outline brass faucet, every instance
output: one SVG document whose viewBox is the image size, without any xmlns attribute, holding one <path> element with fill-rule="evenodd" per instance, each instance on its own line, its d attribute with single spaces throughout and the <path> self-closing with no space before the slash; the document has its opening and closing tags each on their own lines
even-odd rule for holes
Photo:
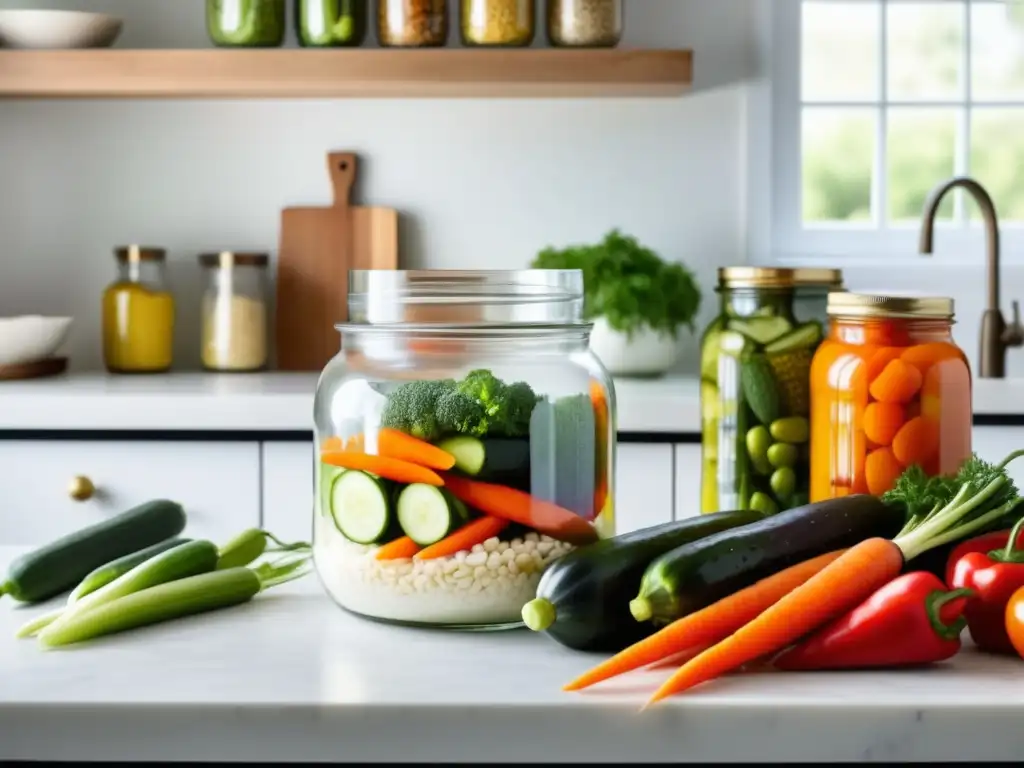
<svg viewBox="0 0 1024 768">
<path fill-rule="evenodd" d="M 1000 308 L 1000 246 L 998 220 L 995 206 L 990 195 L 976 180 L 964 177 L 958 177 L 935 187 L 926 202 L 920 238 L 920 253 L 931 254 L 933 250 L 935 220 L 939 206 L 947 193 L 957 187 L 962 187 L 972 195 L 981 210 L 984 219 L 987 236 L 987 306 L 982 318 L 978 375 L 982 378 L 1005 378 L 1007 348 L 1024 346 L 1024 329 L 1021 324 L 1018 301 L 1012 301 L 1013 321 L 1007 326 Z"/>
</svg>

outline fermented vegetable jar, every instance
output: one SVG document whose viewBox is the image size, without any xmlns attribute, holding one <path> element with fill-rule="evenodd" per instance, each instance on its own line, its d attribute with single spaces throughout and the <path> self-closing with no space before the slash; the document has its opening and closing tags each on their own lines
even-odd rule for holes
<svg viewBox="0 0 1024 768">
<path fill-rule="evenodd" d="M 582 274 L 575 270 L 505 271 L 352 271 L 349 276 L 349 321 L 340 327 L 343 345 L 320 376 L 314 403 L 316 453 L 313 538 L 315 563 L 322 585 L 339 606 L 358 615 L 396 623 L 457 628 L 506 628 L 521 625 L 521 607 L 533 598 L 543 569 L 561 554 L 613 533 L 612 485 L 615 453 L 615 397 L 609 376 L 587 346 L 591 326 L 582 321 Z"/>
<path fill-rule="evenodd" d="M 267 335 L 268 331 L 266 276 L 269 259 L 265 253 L 239 253 L 226 251 L 199 255 L 199 263 L 208 272 L 208 286 L 202 301 L 201 336 L 201 354 L 203 366 L 208 370 L 226 372 L 254 372 L 266 367 L 268 355 Z"/>
<path fill-rule="evenodd" d="M 437 47 L 444 46 L 447 40 L 449 25 L 449 18 L 446 0 L 378 0 L 378 37 L 380 45 L 387 47 Z"/>
<path fill-rule="evenodd" d="M 548 36 L 552 45 L 559 47 L 615 47 L 620 43 L 623 32 L 623 0 L 548 0 L 547 23 Z"/>
<path fill-rule="evenodd" d="M 356 47 L 361 45 L 365 38 L 367 26 L 368 0 L 295 0 L 295 21 L 297 36 L 300 45 L 304 47 Z"/>
<path fill-rule="evenodd" d="M 720 314 L 703 333 L 701 353 L 702 475 L 701 512 L 753 508 L 769 514 L 806 503 L 809 491 L 809 455 L 810 373 L 812 358 L 825 333 L 828 292 L 841 289 L 842 275 L 839 270 L 734 267 L 719 269 Z"/>
<path fill-rule="evenodd" d="M 535 19 L 534 0 L 461 0 L 460 28 L 463 43 L 468 46 L 530 46 L 535 34 Z"/>
<path fill-rule="evenodd" d="M 859 493 L 884 494 L 907 467 L 917 464 L 929 475 L 954 473 L 971 454 L 972 410 L 971 374 L 967 358 L 951 338 L 955 302 L 948 298 L 915 298 L 845 293 L 835 293 L 829 299 L 830 333 L 816 354 L 811 371 L 812 401 L 811 446 L 811 501 Z"/>
<path fill-rule="evenodd" d="M 285 0 L 206 0 L 206 19 L 208 35 L 214 44 L 221 47 L 278 47 L 283 43 L 286 23 L 286 13 Z"/>
<path fill-rule="evenodd" d="M 113 373 L 154 373 L 167 371 L 172 365 L 175 315 L 175 301 L 166 284 L 165 271 L 166 254 L 163 249 L 133 245 L 115 249 L 118 272 L 116 280 L 105 290 L 102 302 L 103 349 L 106 368 Z"/>
</svg>

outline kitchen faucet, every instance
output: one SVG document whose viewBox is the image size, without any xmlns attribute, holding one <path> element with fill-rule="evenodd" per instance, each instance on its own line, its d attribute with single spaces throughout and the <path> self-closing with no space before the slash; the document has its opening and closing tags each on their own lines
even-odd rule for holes
<svg viewBox="0 0 1024 768">
<path fill-rule="evenodd" d="M 933 251 L 935 220 L 940 203 L 948 192 L 957 187 L 962 187 L 972 195 L 981 210 L 984 219 L 987 236 L 987 307 L 982 316 L 978 375 L 982 378 L 1004 378 L 1007 348 L 1024 346 L 1024 329 L 1021 324 L 1018 301 L 1012 301 L 1013 321 L 1007 326 L 1000 308 L 1000 246 L 998 220 L 994 203 L 986 190 L 975 180 L 965 177 L 957 177 L 936 187 L 930 194 L 926 202 L 920 237 L 920 253 L 930 255 Z"/>
</svg>

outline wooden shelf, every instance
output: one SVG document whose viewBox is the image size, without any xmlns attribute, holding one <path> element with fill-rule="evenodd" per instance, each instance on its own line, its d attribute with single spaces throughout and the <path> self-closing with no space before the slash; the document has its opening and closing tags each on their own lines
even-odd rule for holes
<svg viewBox="0 0 1024 768">
<path fill-rule="evenodd" d="M 0 51 L 0 98 L 362 98 L 401 97 L 673 97 L 688 91 L 692 81 L 692 52 L 687 50 L 562 50 L 554 49 L 486 50 L 452 49 L 430 50 L 333 50 L 277 49 L 115 50 Z"/>
</svg>

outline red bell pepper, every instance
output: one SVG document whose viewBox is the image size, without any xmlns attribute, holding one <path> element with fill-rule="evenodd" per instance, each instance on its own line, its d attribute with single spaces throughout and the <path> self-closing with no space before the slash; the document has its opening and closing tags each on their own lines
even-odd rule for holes
<svg viewBox="0 0 1024 768">
<path fill-rule="evenodd" d="M 1013 528 L 1004 549 L 995 549 L 987 553 L 971 552 L 961 557 L 955 565 L 951 585 L 955 588 L 967 588 L 975 591 L 975 597 L 970 600 L 964 612 L 971 637 L 979 648 L 988 652 L 1012 655 L 1017 655 L 1007 632 L 1005 617 L 1007 606 L 1013 593 L 1024 585 L 1024 550 L 1014 545 L 1024 528 L 1024 517 Z"/>
<path fill-rule="evenodd" d="M 785 670 L 805 670 L 875 668 L 917 665 L 946 660 L 958 653 L 961 647 L 960 636 L 965 626 L 963 611 L 971 590 L 959 589 L 949 591 L 937 576 L 928 572 L 920 571 L 903 574 L 881 588 L 860 605 L 781 654 L 773 663 L 777 668 Z"/>
<path fill-rule="evenodd" d="M 1010 538 L 1010 529 L 990 532 L 963 542 L 952 549 L 947 560 L 945 575 L 947 585 L 953 586 L 954 571 L 956 564 L 964 555 L 974 552 L 987 553 L 995 549 L 1004 549 Z M 1017 548 L 1024 548 L 1024 530 L 1018 534 L 1016 542 Z"/>
</svg>

